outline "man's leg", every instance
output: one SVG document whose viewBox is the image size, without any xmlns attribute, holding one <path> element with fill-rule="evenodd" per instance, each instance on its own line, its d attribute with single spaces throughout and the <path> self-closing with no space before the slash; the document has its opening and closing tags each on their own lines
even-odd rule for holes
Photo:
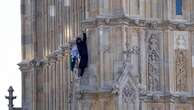
<svg viewBox="0 0 194 110">
<path fill-rule="evenodd" d="M 78 68 L 78 77 L 81 77 L 81 68 Z"/>
<path fill-rule="evenodd" d="M 76 58 L 73 58 L 71 62 L 71 71 L 73 71 L 75 66 L 76 60 Z"/>
<path fill-rule="evenodd" d="M 82 77 L 84 73 L 85 68 L 81 68 L 80 76 Z"/>
</svg>

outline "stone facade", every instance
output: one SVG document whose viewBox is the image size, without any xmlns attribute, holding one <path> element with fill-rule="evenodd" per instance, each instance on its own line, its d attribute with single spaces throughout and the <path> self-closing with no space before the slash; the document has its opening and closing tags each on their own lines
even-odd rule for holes
<svg viewBox="0 0 194 110">
<path fill-rule="evenodd" d="M 25 110 L 194 110 L 194 42 L 194 0 L 21 0 L 22 36 L 22 61 L 19 65 L 22 73 L 22 109 Z M 75 77 L 76 72 L 70 72 L 69 58 L 71 45 L 80 34 L 82 30 L 87 31 L 88 40 L 87 40 L 89 56 L 89 63 L 83 77 L 78 81 Z M 177 6 L 181 6 L 181 15 L 177 15 Z"/>
</svg>

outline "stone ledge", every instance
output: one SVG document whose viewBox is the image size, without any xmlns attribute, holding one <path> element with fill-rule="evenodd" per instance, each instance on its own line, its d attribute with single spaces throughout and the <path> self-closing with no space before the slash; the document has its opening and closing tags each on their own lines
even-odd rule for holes
<svg viewBox="0 0 194 110">
<path fill-rule="evenodd" d="M 194 30 L 193 25 L 193 23 L 187 22 L 181 22 L 169 20 L 148 20 L 136 18 L 132 18 L 125 16 L 97 16 L 96 18 L 91 18 L 84 20 L 86 21 L 82 21 L 82 24 L 86 25 L 84 26 L 86 27 L 96 27 L 100 25 L 110 25 L 108 26 L 117 25 L 122 25 L 120 24 L 126 25 L 138 27 L 142 27 L 144 28 L 146 27 L 152 29 L 161 29 L 159 28 L 165 29 L 169 29 L 186 30 Z"/>
<path fill-rule="evenodd" d="M 18 66 L 20 67 L 20 70 L 28 70 L 32 68 L 38 68 L 42 67 L 47 64 L 49 65 L 56 62 L 57 61 L 62 57 L 65 56 L 66 51 L 67 52 L 69 52 L 69 45 L 64 45 L 66 46 L 62 46 L 60 47 L 56 50 L 51 53 L 47 56 L 44 57 L 46 58 L 38 59 L 35 58 L 30 60 L 25 60 L 19 63 L 18 62 Z"/>
<path fill-rule="evenodd" d="M 112 94 L 112 89 L 101 89 L 97 90 L 80 90 L 80 94 L 103 94 L 107 93 L 108 94 Z"/>
<path fill-rule="evenodd" d="M 13 110 L 22 110 L 22 108 L 13 108 Z"/>
<path fill-rule="evenodd" d="M 192 95 L 188 95 L 184 93 L 185 94 L 177 94 L 171 93 L 167 93 L 157 92 L 159 93 L 154 93 L 150 94 L 148 93 L 144 95 L 140 96 L 140 100 L 147 102 L 155 102 L 153 103 L 163 102 L 178 103 L 186 103 L 193 102 L 194 100 L 194 96 Z"/>
</svg>

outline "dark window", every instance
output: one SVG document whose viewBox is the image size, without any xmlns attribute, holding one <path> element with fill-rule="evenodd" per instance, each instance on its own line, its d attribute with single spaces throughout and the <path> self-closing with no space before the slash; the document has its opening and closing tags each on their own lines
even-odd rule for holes
<svg viewBox="0 0 194 110">
<path fill-rule="evenodd" d="M 182 15 L 182 0 L 176 0 L 176 15 Z"/>
</svg>

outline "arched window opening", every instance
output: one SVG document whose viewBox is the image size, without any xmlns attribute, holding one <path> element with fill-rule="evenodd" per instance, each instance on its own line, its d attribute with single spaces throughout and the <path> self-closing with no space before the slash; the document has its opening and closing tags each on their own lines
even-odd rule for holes
<svg viewBox="0 0 194 110">
<path fill-rule="evenodd" d="M 182 0 L 176 0 L 176 15 L 182 15 Z"/>
</svg>

